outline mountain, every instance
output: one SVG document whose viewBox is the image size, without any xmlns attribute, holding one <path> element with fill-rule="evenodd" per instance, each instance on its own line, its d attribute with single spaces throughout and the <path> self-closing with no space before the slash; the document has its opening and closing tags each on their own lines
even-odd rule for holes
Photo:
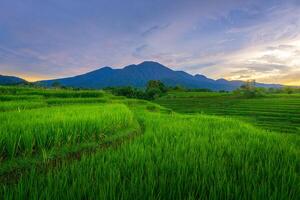
<svg viewBox="0 0 300 200">
<path fill-rule="evenodd" d="M 225 79 L 219 79 L 215 81 L 220 84 L 221 84 L 226 88 L 228 88 L 224 90 L 233 90 L 237 88 L 238 88 L 246 82 L 238 80 L 229 81 Z M 282 85 L 278 84 L 269 84 L 259 83 L 255 83 L 256 87 L 269 88 L 279 88 L 283 87 Z"/>
<path fill-rule="evenodd" d="M 27 82 L 25 80 L 17 77 L 12 76 L 8 76 L 0 75 L 0 85 L 13 85 L 23 83 Z"/>
<path fill-rule="evenodd" d="M 131 86 L 141 88 L 145 86 L 149 80 L 160 80 L 169 86 L 174 86 L 178 85 L 183 86 L 189 88 L 205 88 L 215 90 L 233 90 L 241 86 L 244 83 L 241 81 L 228 81 L 224 79 L 214 80 L 198 74 L 194 76 L 183 71 L 174 71 L 159 63 L 150 61 L 146 61 L 137 65 L 130 65 L 125 67 L 121 69 L 113 69 L 109 67 L 104 67 L 99 69 L 82 75 L 66 78 L 51 80 L 40 81 L 39 83 L 45 86 L 50 86 L 54 83 L 58 82 L 62 85 L 83 88 L 102 88 L 106 87 L 127 86 Z M 262 84 L 263 87 L 280 87 L 280 85 L 274 85 Z"/>
</svg>

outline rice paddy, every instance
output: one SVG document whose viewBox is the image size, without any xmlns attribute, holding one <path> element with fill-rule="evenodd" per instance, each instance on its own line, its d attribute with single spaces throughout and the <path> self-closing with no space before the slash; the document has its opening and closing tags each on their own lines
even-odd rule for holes
<svg viewBox="0 0 300 200">
<path fill-rule="evenodd" d="M 165 97 L 156 101 L 163 106 L 143 100 L 138 100 L 115 97 L 102 91 L 86 91 L 38 89 L 30 88 L 0 87 L 0 108 L 10 104 L 6 109 L 0 110 L 0 196 L 4 199 L 300 199 L 300 176 L 299 135 L 278 131 L 274 132 L 268 127 L 261 127 L 255 120 L 254 127 L 251 120 L 237 119 L 234 111 L 228 111 L 227 117 L 207 115 L 226 115 L 215 111 L 218 107 L 227 108 L 232 105 L 245 115 L 249 105 L 255 105 L 255 113 L 265 117 L 263 109 L 273 110 L 273 116 L 284 118 L 281 113 L 290 109 L 292 117 L 297 115 L 298 96 L 288 97 L 283 96 L 260 99 L 218 101 L 218 98 L 231 99 L 230 95 L 217 93 L 206 96 L 202 94 L 183 94 Z M 219 107 L 204 102 L 204 98 Z M 293 127 L 291 132 L 295 133 L 296 121 Z M 25 102 L 29 105 L 20 107 Z M 277 114 L 273 108 L 278 108 Z M 194 100 L 189 104 L 189 99 Z"/>
<path fill-rule="evenodd" d="M 230 94 L 214 93 L 205 93 L 173 92 L 155 101 L 156 103 L 181 113 L 203 113 L 213 115 L 234 117 L 251 123 L 267 130 L 275 131 L 283 133 L 300 133 L 300 95 L 295 94 L 287 95 L 268 95 L 264 97 L 246 99 L 244 98 L 236 97 Z"/>
</svg>

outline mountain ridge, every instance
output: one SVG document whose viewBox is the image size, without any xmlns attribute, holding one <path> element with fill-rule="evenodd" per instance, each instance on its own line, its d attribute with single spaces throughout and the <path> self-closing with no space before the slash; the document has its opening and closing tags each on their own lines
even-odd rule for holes
<svg viewBox="0 0 300 200">
<path fill-rule="evenodd" d="M 192 75 L 186 72 L 182 71 L 176 71 L 169 68 L 157 62 L 151 61 L 145 61 L 139 64 L 132 64 L 120 69 L 114 69 L 110 67 L 106 66 L 90 72 L 83 74 L 71 77 L 50 80 L 46 80 L 40 81 L 38 83 L 45 86 L 51 86 L 54 82 L 58 82 L 62 85 L 83 88 L 93 88 L 98 89 L 108 87 L 131 86 L 139 88 L 144 88 L 149 80 L 159 80 L 163 82 L 169 86 L 174 86 L 178 85 L 183 86 L 189 88 L 202 88 L 214 90 L 233 90 L 241 86 L 245 82 L 241 81 L 230 81 L 223 79 L 214 80 L 200 74 Z M 277 88 L 283 86 L 278 84 L 269 84 L 257 83 L 257 86 L 266 88 L 273 87 Z"/>
<path fill-rule="evenodd" d="M 21 78 L 15 76 L 11 76 L 3 75 L 0 74 L 0 85 L 11 85 L 23 83 L 27 82 L 27 81 Z"/>
</svg>

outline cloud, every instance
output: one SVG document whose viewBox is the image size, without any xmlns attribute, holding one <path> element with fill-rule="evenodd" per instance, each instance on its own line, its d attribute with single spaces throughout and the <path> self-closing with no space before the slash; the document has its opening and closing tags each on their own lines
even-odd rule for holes
<svg viewBox="0 0 300 200">
<path fill-rule="evenodd" d="M 142 58 L 142 60 L 145 56 L 144 54 L 146 53 L 147 49 L 148 47 L 149 49 L 149 45 L 145 44 L 142 45 L 137 47 L 132 54 L 133 56 L 137 58 Z"/>
<path fill-rule="evenodd" d="M 297 47 L 293 45 L 280 45 L 278 46 L 271 46 L 266 48 L 266 50 L 272 50 L 270 51 L 279 50 L 289 50 L 294 49 Z"/>
<path fill-rule="evenodd" d="M 168 24 L 160 25 L 156 25 L 151 27 L 145 31 L 140 34 L 144 37 L 145 37 L 155 33 L 161 30 L 163 30 L 169 27 L 170 25 L 170 23 L 166 23 Z"/>
<path fill-rule="evenodd" d="M 290 69 L 291 67 L 283 65 L 277 64 L 260 63 L 248 63 L 250 64 L 246 64 L 242 67 L 244 67 L 250 71 L 252 72 L 267 73 L 273 72 L 276 71 L 285 71 Z"/>
</svg>

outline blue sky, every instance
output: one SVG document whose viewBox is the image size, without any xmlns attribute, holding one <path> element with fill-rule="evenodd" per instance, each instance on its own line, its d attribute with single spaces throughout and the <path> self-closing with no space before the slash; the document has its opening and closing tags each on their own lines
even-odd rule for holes
<svg viewBox="0 0 300 200">
<path fill-rule="evenodd" d="M 0 5 L 0 74 L 20 76 L 30 80 L 48 79 L 76 75 L 105 66 L 117 68 L 134 63 L 139 63 L 145 60 L 155 60 L 176 70 L 184 70 L 193 74 L 201 73 L 213 78 L 240 79 L 244 80 L 251 79 L 268 83 L 280 83 L 300 86 L 300 0 L 219 0 L 204 1 L 194 0 L 78 0 L 1 0 Z"/>
</svg>

